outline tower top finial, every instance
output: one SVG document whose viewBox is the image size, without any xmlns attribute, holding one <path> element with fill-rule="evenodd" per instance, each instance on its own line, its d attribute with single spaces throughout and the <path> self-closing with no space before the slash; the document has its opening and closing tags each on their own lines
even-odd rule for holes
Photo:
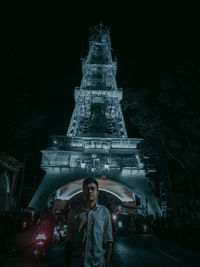
<svg viewBox="0 0 200 267">
<path fill-rule="evenodd" d="M 106 37 L 104 39 L 110 40 L 109 39 L 109 37 L 110 33 L 109 28 L 103 25 L 102 21 L 100 21 L 99 25 L 98 25 L 91 27 L 90 28 L 90 41 L 94 41 L 101 40 L 103 35 L 104 36 Z"/>
</svg>

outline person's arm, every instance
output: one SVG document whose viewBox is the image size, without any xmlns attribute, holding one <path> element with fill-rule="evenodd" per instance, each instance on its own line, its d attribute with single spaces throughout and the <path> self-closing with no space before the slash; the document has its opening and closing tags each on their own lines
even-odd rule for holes
<svg viewBox="0 0 200 267">
<path fill-rule="evenodd" d="M 74 215 L 72 210 L 71 210 L 68 215 L 67 222 L 67 230 L 65 244 L 65 253 L 66 267 L 69 267 L 70 265 L 72 253 L 72 244 L 74 228 L 74 217 L 73 219 Z"/>
<path fill-rule="evenodd" d="M 105 247 L 104 246 L 105 250 L 105 252 L 104 259 L 105 257 L 106 266 L 108 266 L 110 262 L 111 258 L 112 250 L 112 242 L 108 242 L 104 245 Z"/>
<path fill-rule="evenodd" d="M 106 215 L 105 213 L 105 219 L 104 234 L 104 241 L 103 241 L 105 252 L 104 256 L 106 264 L 106 266 L 108 266 L 110 262 L 111 258 L 112 250 L 113 236 L 112 229 L 112 225 L 109 211 L 108 210 Z"/>
</svg>

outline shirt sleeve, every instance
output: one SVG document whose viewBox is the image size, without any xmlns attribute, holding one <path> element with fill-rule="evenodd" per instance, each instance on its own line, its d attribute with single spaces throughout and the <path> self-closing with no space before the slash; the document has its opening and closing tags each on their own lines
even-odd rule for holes
<svg viewBox="0 0 200 267">
<path fill-rule="evenodd" d="M 65 242 L 67 243 L 68 242 L 72 243 L 73 239 L 74 231 L 74 214 L 73 210 L 70 210 L 67 217 L 67 230 Z"/>
<path fill-rule="evenodd" d="M 104 232 L 103 243 L 106 244 L 108 242 L 113 242 L 112 226 L 110 215 L 109 211 L 107 210 L 106 209 L 105 220 L 106 220 L 105 223 Z"/>
</svg>

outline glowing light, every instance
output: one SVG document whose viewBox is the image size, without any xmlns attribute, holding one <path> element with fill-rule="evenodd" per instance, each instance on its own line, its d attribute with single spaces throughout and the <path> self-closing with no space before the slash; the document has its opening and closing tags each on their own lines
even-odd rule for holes
<svg viewBox="0 0 200 267">
<path fill-rule="evenodd" d="M 120 221 L 118 221 L 118 227 L 121 228 L 122 226 L 122 222 Z"/>
<path fill-rule="evenodd" d="M 85 168 L 86 164 L 87 163 L 81 162 L 81 168 Z"/>
<path fill-rule="evenodd" d="M 44 244 L 44 242 L 42 241 L 40 241 L 36 243 L 36 245 L 41 246 L 45 245 Z"/>
<path fill-rule="evenodd" d="M 39 234 L 36 236 L 36 240 L 43 239 L 41 240 L 46 240 L 47 239 L 46 234 Z"/>
<path fill-rule="evenodd" d="M 114 213 L 114 215 L 112 215 L 112 219 L 115 220 L 117 219 L 117 217 Z"/>
<path fill-rule="evenodd" d="M 143 225 L 144 232 L 147 232 L 147 225 Z"/>
<path fill-rule="evenodd" d="M 104 165 L 105 169 L 109 169 L 110 165 L 109 167 L 109 164 L 106 164 Z"/>
</svg>

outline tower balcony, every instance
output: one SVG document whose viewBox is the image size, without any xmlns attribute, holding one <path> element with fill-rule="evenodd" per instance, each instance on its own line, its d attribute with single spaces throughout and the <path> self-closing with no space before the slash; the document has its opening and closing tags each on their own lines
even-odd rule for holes
<svg viewBox="0 0 200 267">
<path fill-rule="evenodd" d="M 131 149 L 137 150 L 137 144 L 141 142 L 143 140 L 140 138 L 110 138 L 90 137 L 78 137 L 58 136 L 51 136 L 52 144 L 52 149 L 72 149 L 84 151 L 89 150 L 126 150 L 128 154 Z"/>
<path fill-rule="evenodd" d="M 105 90 L 97 90 L 97 88 L 93 86 L 87 86 L 89 87 L 85 87 L 84 90 L 80 89 L 80 87 L 77 87 L 76 86 L 74 94 L 75 100 L 76 103 L 79 99 L 84 98 L 86 97 L 91 98 L 95 96 L 105 96 L 110 98 L 114 98 L 121 102 L 123 94 L 121 87 L 117 90 L 106 90 L 106 88 L 103 89 Z"/>
<path fill-rule="evenodd" d="M 71 138 L 62 136 L 52 136 L 52 146 L 46 150 L 42 151 L 43 156 L 42 159 L 42 164 L 41 166 L 43 169 L 51 167 L 53 168 L 60 167 L 62 168 L 77 167 L 83 168 L 83 166 L 90 167 L 93 161 L 93 155 L 95 155 L 97 160 L 99 170 L 108 169 L 124 168 L 139 169 L 143 168 L 138 158 L 137 144 L 142 140 L 140 139 L 116 138 L 81 138 L 75 137 Z"/>
<path fill-rule="evenodd" d="M 117 63 L 115 59 L 112 61 L 110 62 L 109 60 L 106 64 L 105 60 L 104 62 L 97 61 L 99 62 L 93 61 L 95 60 L 91 61 L 88 62 L 87 59 L 82 59 L 82 70 L 83 76 L 87 70 L 90 69 L 94 69 L 101 68 L 108 71 L 111 70 L 112 70 L 115 76 L 116 76 L 117 68 Z"/>
</svg>

